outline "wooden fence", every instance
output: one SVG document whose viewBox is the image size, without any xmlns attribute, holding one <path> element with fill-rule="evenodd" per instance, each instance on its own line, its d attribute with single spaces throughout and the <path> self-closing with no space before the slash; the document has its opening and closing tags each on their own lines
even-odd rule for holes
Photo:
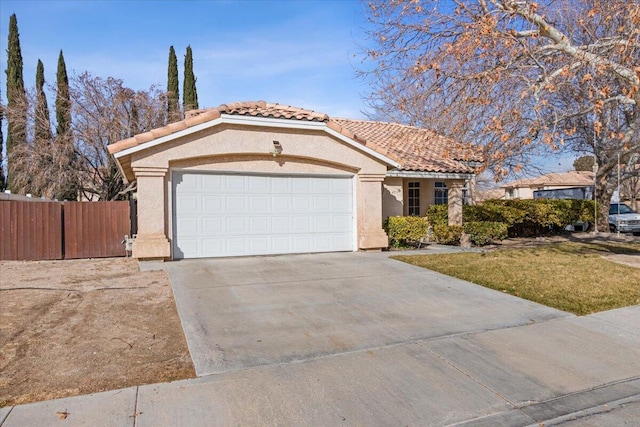
<svg viewBox="0 0 640 427">
<path fill-rule="evenodd" d="M 125 246 L 121 243 L 125 235 L 131 235 L 132 225 L 130 202 L 126 201 L 100 202 L 68 202 L 46 201 L 21 197 L 3 195 L 0 199 L 0 260 L 45 260 L 126 256 Z"/>
</svg>

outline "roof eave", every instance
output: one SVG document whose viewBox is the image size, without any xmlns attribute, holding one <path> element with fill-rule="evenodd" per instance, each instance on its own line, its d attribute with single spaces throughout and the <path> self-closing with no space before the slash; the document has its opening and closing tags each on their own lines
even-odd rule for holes
<svg viewBox="0 0 640 427">
<path fill-rule="evenodd" d="M 113 153 L 114 157 L 118 159 L 162 144 L 189 135 L 202 131 L 221 124 L 229 124 L 290 129 L 323 131 L 346 143 L 352 147 L 369 155 L 383 162 L 392 168 L 399 168 L 400 164 L 386 156 L 330 128 L 326 122 L 294 119 L 284 119 L 256 116 L 235 115 L 221 114 L 219 118 L 187 128 L 182 130 L 138 145 Z"/>
<path fill-rule="evenodd" d="M 447 179 L 464 179 L 464 180 L 473 178 L 476 175 L 472 172 L 468 172 L 450 171 L 446 172 L 424 171 L 402 170 L 395 169 L 387 172 L 387 177 L 417 178 Z"/>
</svg>

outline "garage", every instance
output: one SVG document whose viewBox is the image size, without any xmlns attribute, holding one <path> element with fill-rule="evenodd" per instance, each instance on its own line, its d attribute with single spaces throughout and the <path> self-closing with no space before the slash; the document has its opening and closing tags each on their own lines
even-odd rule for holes
<svg viewBox="0 0 640 427">
<path fill-rule="evenodd" d="M 298 175 L 187 171 L 173 170 L 172 175 L 172 202 L 173 259 L 343 251 L 352 251 L 357 249 L 356 243 L 353 188 L 354 175 Z"/>
</svg>

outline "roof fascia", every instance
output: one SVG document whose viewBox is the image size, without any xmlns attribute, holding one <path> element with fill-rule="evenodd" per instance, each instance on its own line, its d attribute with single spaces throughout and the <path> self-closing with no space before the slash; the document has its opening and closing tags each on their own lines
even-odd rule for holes
<svg viewBox="0 0 640 427">
<path fill-rule="evenodd" d="M 474 177 L 474 173 L 459 173 L 437 172 L 415 171 L 392 170 L 387 172 L 387 177 L 415 178 L 422 178 L 445 179 L 470 179 Z"/>
</svg>

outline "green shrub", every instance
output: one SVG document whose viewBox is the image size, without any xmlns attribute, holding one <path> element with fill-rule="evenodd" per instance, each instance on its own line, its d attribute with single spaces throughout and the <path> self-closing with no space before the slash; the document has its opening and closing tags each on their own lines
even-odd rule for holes
<svg viewBox="0 0 640 427">
<path fill-rule="evenodd" d="M 483 246 L 498 240 L 502 240 L 506 238 L 508 229 L 507 224 L 500 222 L 466 222 L 463 226 L 464 232 L 468 234 L 473 245 L 479 246 Z"/>
<path fill-rule="evenodd" d="M 395 217 L 389 217 L 385 222 L 383 226 L 388 235 L 391 247 L 403 247 L 408 246 L 410 242 L 414 242 L 427 235 L 429 224 L 426 218 L 414 216 L 397 216 Z"/>
<path fill-rule="evenodd" d="M 448 205 L 432 205 L 428 207 L 426 212 L 426 216 L 429 222 L 432 226 L 439 225 L 448 225 Z"/>
<path fill-rule="evenodd" d="M 451 226 L 444 224 L 437 224 L 433 226 L 433 233 L 437 243 L 448 245 L 459 245 L 461 238 L 463 230 L 463 226 Z"/>
</svg>

